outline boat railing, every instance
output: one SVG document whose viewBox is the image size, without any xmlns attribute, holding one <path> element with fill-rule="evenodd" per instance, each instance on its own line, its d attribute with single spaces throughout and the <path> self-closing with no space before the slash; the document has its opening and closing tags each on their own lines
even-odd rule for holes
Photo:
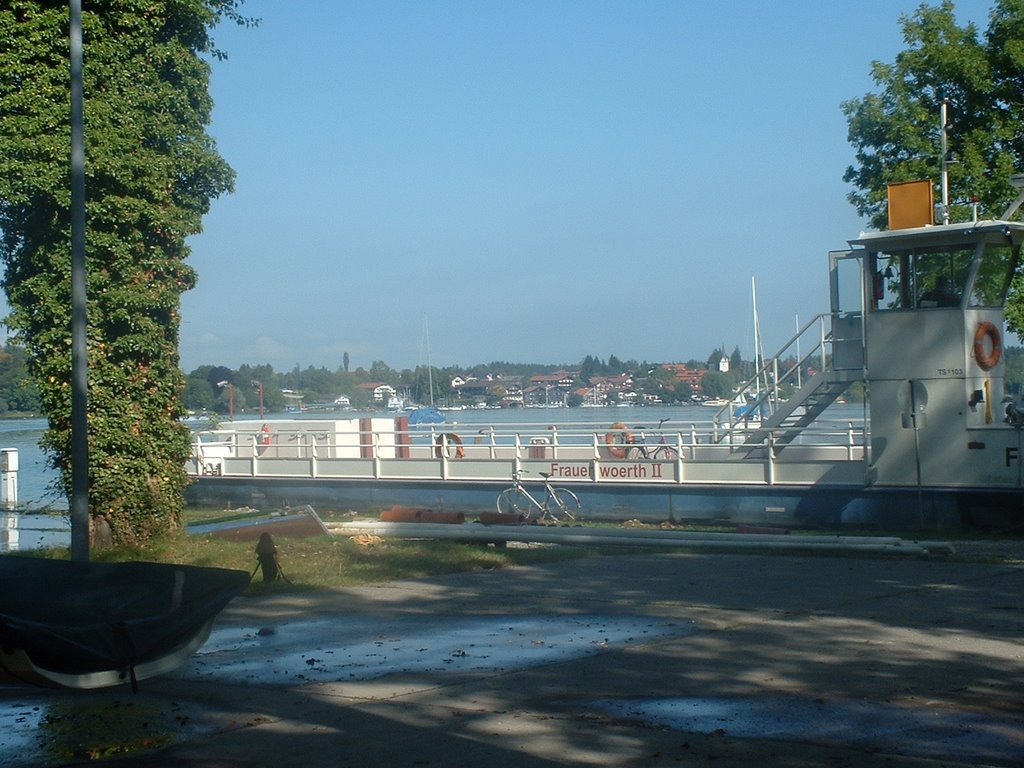
<svg viewBox="0 0 1024 768">
<path fill-rule="evenodd" d="M 642 430 L 645 452 L 639 451 L 640 428 L 599 426 L 592 423 L 548 425 L 529 424 L 473 425 L 442 424 L 404 429 L 333 432 L 318 428 L 303 430 L 290 421 L 288 427 L 265 432 L 255 426 L 195 433 L 189 471 L 195 475 L 366 478 L 506 479 L 515 468 L 533 466 L 566 473 L 562 479 L 625 479 L 631 477 L 681 482 L 710 473 L 709 480 L 728 480 L 727 463 L 739 479 L 749 471 L 740 469 L 736 458 L 759 459 L 767 465 L 756 473 L 772 479 L 775 473 L 767 467 L 779 461 L 770 438 L 757 456 L 722 441 L 717 422 L 685 421 Z M 785 461 L 858 462 L 864 457 L 865 429 L 853 422 L 823 422 L 787 450 Z"/>
</svg>

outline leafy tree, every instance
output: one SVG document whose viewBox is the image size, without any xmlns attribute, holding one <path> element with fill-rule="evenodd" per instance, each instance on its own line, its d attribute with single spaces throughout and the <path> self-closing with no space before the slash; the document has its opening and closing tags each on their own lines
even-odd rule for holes
<svg viewBox="0 0 1024 768">
<path fill-rule="evenodd" d="M 898 54 L 892 64 L 872 62 L 872 77 L 879 90 L 841 105 L 847 120 L 849 140 L 856 150 L 856 162 L 844 173 L 844 180 L 855 186 L 848 199 L 878 229 L 886 226 L 886 192 L 888 183 L 940 177 L 941 145 L 940 106 L 944 98 L 950 100 L 950 146 L 955 162 L 948 164 L 951 221 L 966 221 L 972 217 L 971 198 L 976 198 L 986 215 L 999 216 L 1017 194 L 1008 181 L 1011 174 L 1024 168 L 1024 5 L 1024 0 L 995 0 L 986 33 L 981 36 L 975 24 L 957 25 L 951 0 L 932 6 L 923 4 L 911 15 L 899 18 L 907 48 Z M 1018 279 L 1006 314 L 1010 327 L 1019 334 L 1024 327 L 1024 304 Z"/>
<path fill-rule="evenodd" d="M 24 350 L 17 346 L 8 343 L 0 351 L 0 413 L 17 412 L 24 413 L 37 412 L 40 408 L 38 391 L 28 372 L 28 361 Z"/>
<path fill-rule="evenodd" d="M 199 232 L 211 200 L 232 188 L 233 173 L 205 131 L 211 116 L 208 55 L 218 56 L 209 32 L 223 17 L 246 24 L 236 11 L 242 0 L 94 0 L 83 12 L 86 172 L 89 398 L 89 513 L 106 517 L 120 543 L 140 543 L 179 527 L 189 442 L 180 395 L 185 382 L 178 365 L 179 296 L 195 284 L 186 238 Z M 6 322 L 26 351 L 49 426 L 42 441 L 50 463 L 60 471 L 60 487 L 69 494 L 71 478 L 69 101 L 68 6 L 56 0 L 9 0 L 0 7 L 0 252 L 5 265 L 3 284 L 12 311 Z"/>
<path fill-rule="evenodd" d="M 183 396 L 183 401 L 186 408 L 195 411 L 208 411 L 215 410 L 216 406 L 217 396 L 207 374 L 211 367 L 203 366 L 188 375 Z"/>
<path fill-rule="evenodd" d="M 710 370 L 704 376 L 701 382 L 701 388 L 704 395 L 709 398 L 724 398 L 730 396 L 732 390 L 733 384 L 732 378 L 726 373 L 715 370 Z"/>
<path fill-rule="evenodd" d="M 673 384 L 670 397 L 671 402 L 676 403 L 682 403 L 691 401 L 694 395 L 693 388 L 690 383 L 683 381 L 678 381 Z"/>
<path fill-rule="evenodd" d="M 583 360 L 580 366 L 580 377 L 585 382 L 589 382 L 593 376 L 602 374 L 603 364 L 599 359 L 591 355 L 587 355 Z"/>
<path fill-rule="evenodd" d="M 373 360 L 369 374 L 372 380 L 393 385 L 398 384 L 398 373 L 382 360 Z"/>
<path fill-rule="evenodd" d="M 738 346 L 736 346 L 729 358 L 730 371 L 733 371 L 740 375 L 743 368 L 744 368 L 744 364 L 740 350 Z"/>
</svg>

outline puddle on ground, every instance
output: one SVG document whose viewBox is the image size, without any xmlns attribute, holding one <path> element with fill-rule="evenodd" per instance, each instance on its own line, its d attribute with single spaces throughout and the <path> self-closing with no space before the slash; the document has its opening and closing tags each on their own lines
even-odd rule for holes
<svg viewBox="0 0 1024 768">
<path fill-rule="evenodd" d="M 125 689 L 116 694 L 108 692 L 42 693 L 29 692 L 15 700 L 0 702 L 0 767 L 59 765 L 128 756 L 191 738 L 200 733 L 212 730 L 202 712 L 194 703 L 184 704 L 152 700 Z"/>
<path fill-rule="evenodd" d="M 200 652 L 174 674 L 179 677 L 197 677 L 257 684 L 293 684 L 301 682 L 330 682 L 372 679 L 395 673 L 442 673 L 516 669 L 593 654 L 614 645 L 643 642 L 668 635 L 690 634 L 693 627 L 643 618 L 589 616 L 495 617 L 425 620 L 421 617 L 382 620 L 378 617 L 346 617 L 342 619 L 290 621 L 260 629 L 229 627 L 215 630 Z"/>
<path fill-rule="evenodd" d="M 217 627 L 201 650 L 169 677 L 267 685 L 291 685 L 314 682 L 375 679 L 391 673 L 439 673 L 513 669 L 593 654 L 614 646 L 693 632 L 692 626 L 653 621 L 648 618 L 598 617 L 483 617 L 468 619 L 401 617 L 346 616 L 342 618 L 290 621 L 264 627 Z M 145 686 L 138 695 L 126 687 L 96 691 L 52 691 L 0 687 L 0 768 L 57 765 L 135 754 L 214 731 L 214 715 L 195 701 L 180 703 L 147 696 Z"/>
<path fill-rule="evenodd" d="M 728 737 L 793 740 L 826 745 L 847 745 L 914 757 L 943 758 L 972 763 L 983 762 L 994 765 L 1018 765 L 1024 750 L 1024 721 L 925 705 L 909 706 L 886 703 L 835 699 L 810 699 L 794 696 L 770 696 L 754 699 L 702 698 L 598 700 L 590 703 L 590 707 L 614 716 L 678 730 L 711 734 L 720 733 Z"/>
</svg>

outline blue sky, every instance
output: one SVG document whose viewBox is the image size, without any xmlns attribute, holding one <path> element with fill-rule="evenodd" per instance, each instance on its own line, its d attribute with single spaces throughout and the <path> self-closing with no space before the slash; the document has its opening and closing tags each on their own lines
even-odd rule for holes
<svg viewBox="0 0 1024 768">
<path fill-rule="evenodd" d="M 827 255 L 864 227 L 847 201 L 842 174 L 853 159 L 839 103 L 871 91 L 870 61 L 891 61 L 903 45 L 897 18 L 916 9 L 917 0 L 677 2 L 532 0 L 507 1 L 247 0 L 244 11 L 263 20 L 255 30 L 221 26 L 214 37 L 230 58 L 213 64 L 214 139 L 237 173 L 236 192 L 215 201 L 202 234 L 190 240 L 200 284 L 183 298 L 181 360 L 186 372 L 202 364 L 339 367 L 347 351 L 353 368 L 381 360 L 396 368 L 496 361 L 573 363 L 588 355 L 659 362 L 704 359 L 718 345 L 753 357 L 751 279 L 755 279 L 763 344 L 769 353 L 790 337 L 797 322 L 827 310 Z M 989 3 L 960 0 L 957 15 L 986 28 Z"/>
</svg>

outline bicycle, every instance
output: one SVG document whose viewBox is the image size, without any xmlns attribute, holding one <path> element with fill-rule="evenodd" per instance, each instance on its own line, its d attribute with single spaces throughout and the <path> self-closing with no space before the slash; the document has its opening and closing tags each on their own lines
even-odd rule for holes
<svg viewBox="0 0 1024 768">
<path fill-rule="evenodd" d="M 526 470 L 515 470 L 512 475 L 513 486 L 502 491 L 497 498 L 497 511 L 502 514 L 519 514 L 529 519 L 536 510 L 540 512 L 540 520 L 549 519 L 556 522 L 560 517 L 576 520 L 581 506 L 578 497 L 569 489 L 562 487 L 552 487 L 550 480 L 550 473 L 539 473 L 543 479 L 545 494 L 543 502 L 538 501 L 523 485 L 521 476 Z"/>
<path fill-rule="evenodd" d="M 659 421 L 658 428 L 660 436 L 659 442 L 651 447 L 647 442 L 643 426 L 638 425 L 634 427 L 638 438 L 629 449 L 629 459 L 641 458 L 658 461 L 674 461 L 678 459 L 679 455 L 677 448 L 667 443 L 665 434 L 662 430 L 663 425 L 671 419 L 664 418 Z"/>
</svg>

